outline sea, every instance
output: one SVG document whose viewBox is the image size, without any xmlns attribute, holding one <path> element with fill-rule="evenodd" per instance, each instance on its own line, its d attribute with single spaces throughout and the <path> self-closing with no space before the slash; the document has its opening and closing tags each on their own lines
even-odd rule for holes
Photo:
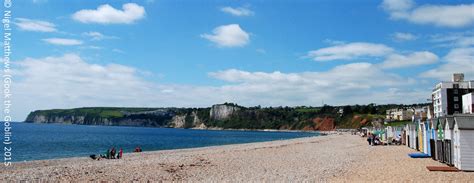
<svg viewBox="0 0 474 183">
<path fill-rule="evenodd" d="M 87 157 L 92 154 L 103 154 L 110 148 L 123 148 L 123 152 L 132 152 L 138 145 L 144 151 L 150 151 L 189 148 L 223 145 L 280 140 L 305 137 L 316 136 L 321 135 L 316 132 L 286 132 L 264 131 L 217 130 L 208 130 L 186 129 L 135 127 L 110 126 L 69 125 L 65 124 L 37 124 L 16 122 L 12 124 L 12 162 L 62 158 L 73 157 Z"/>
</svg>

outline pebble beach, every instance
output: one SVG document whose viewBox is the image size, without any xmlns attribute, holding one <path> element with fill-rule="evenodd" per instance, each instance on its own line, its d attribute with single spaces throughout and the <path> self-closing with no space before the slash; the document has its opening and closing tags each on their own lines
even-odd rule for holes
<svg viewBox="0 0 474 183">
<path fill-rule="evenodd" d="M 325 136 L 311 137 L 276 141 L 186 149 L 158 151 L 137 153 L 125 153 L 123 159 L 117 160 L 111 160 L 103 159 L 99 161 L 86 157 L 22 162 L 15 163 L 10 167 L 1 166 L 0 171 L 0 182 L 11 181 L 77 181 L 81 182 L 114 181 L 125 182 L 168 181 L 211 182 L 276 182 L 287 181 L 298 182 L 304 181 L 319 182 L 366 182 L 370 181 L 403 182 L 411 181 L 418 182 L 472 182 L 474 178 L 474 172 L 429 172 L 425 167 L 429 165 L 442 166 L 444 165 L 429 158 L 421 159 L 410 159 L 407 154 L 415 151 L 405 146 L 368 146 L 365 140 L 359 136 L 346 133 L 335 133 Z"/>
</svg>

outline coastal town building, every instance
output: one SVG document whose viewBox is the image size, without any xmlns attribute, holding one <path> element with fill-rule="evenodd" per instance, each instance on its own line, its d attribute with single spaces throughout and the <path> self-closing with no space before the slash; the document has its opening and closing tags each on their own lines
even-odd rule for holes
<svg viewBox="0 0 474 183">
<path fill-rule="evenodd" d="M 435 117 L 439 117 L 453 114 L 462 113 L 462 105 L 463 107 L 462 96 L 468 93 L 474 92 L 474 81 L 464 81 L 464 74 L 460 73 L 454 73 L 451 81 L 443 81 L 437 84 L 433 90 L 432 95 L 432 101 L 434 112 Z"/>
<path fill-rule="evenodd" d="M 463 109 L 462 113 L 467 114 L 474 114 L 474 92 L 472 92 L 467 94 L 466 94 L 462 96 L 462 109 Z"/>
<path fill-rule="evenodd" d="M 386 111 L 386 120 L 391 121 L 397 121 L 412 120 L 413 114 L 414 114 L 414 110 L 413 109 L 395 108 L 397 109 L 391 109 Z"/>
</svg>

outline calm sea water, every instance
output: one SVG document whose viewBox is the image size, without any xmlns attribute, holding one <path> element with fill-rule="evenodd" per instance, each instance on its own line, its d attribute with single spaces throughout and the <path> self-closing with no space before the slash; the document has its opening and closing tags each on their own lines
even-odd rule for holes
<svg viewBox="0 0 474 183">
<path fill-rule="evenodd" d="M 123 148 L 125 152 L 131 152 L 136 146 L 140 146 L 144 151 L 174 149 L 198 147 L 232 144 L 267 141 L 305 137 L 319 135 L 316 133 L 292 132 L 268 132 L 246 131 L 226 131 L 159 128 L 129 127 L 99 126 L 48 124 L 12 123 L 13 138 L 13 161 L 21 161 L 58 158 L 88 156 L 92 154 L 104 153 L 109 147 Z"/>
</svg>

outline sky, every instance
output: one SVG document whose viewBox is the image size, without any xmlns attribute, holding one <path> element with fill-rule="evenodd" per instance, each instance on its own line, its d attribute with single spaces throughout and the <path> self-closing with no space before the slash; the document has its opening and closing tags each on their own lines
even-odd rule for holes
<svg viewBox="0 0 474 183">
<path fill-rule="evenodd" d="M 12 9 L 14 18 L 12 57 L 14 80 L 12 85 L 13 101 L 12 111 L 14 120 L 23 121 L 32 110 L 100 106 L 123 107 L 207 107 L 218 103 L 231 102 L 246 106 L 308 106 L 362 104 L 403 104 L 426 102 L 436 82 L 449 80 L 454 72 L 463 72 L 467 80 L 474 80 L 474 4 L 471 0 L 433 1 L 409 0 L 325 0 L 227 1 L 207 0 L 201 1 L 163 0 L 93 1 L 25 0 L 14 2 Z"/>
</svg>

